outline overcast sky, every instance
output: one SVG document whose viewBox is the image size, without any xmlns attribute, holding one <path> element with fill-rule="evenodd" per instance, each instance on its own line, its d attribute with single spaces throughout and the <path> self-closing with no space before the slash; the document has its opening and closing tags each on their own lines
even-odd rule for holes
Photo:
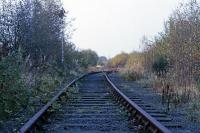
<svg viewBox="0 0 200 133">
<path fill-rule="evenodd" d="M 152 37 L 163 30 L 163 25 L 164 23 L 172 12 L 179 4 L 181 0 L 63 0 L 65 8 L 69 11 L 70 17 L 77 18 L 73 23 L 73 27 L 77 29 L 74 33 L 72 40 L 76 45 L 78 47 L 82 49 L 91 49 L 96 51 L 99 55 L 108 57 L 112 57 L 117 54 L 123 51 L 125 52 L 129 52 L 140 49 L 140 41 L 143 35 Z"/>
</svg>

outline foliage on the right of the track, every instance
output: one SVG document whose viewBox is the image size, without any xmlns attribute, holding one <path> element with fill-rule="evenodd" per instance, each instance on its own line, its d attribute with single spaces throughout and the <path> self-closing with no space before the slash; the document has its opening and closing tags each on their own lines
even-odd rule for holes
<svg viewBox="0 0 200 133">
<path fill-rule="evenodd" d="M 108 66 L 111 67 L 124 67 L 128 59 L 128 56 L 130 56 L 126 53 L 122 53 L 117 55 L 116 56 L 108 61 Z"/>
<path fill-rule="evenodd" d="M 141 40 L 141 46 L 143 47 L 143 51 L 139 52 L 133 52 L 129 54 L 125 53 L 122 53 L 114 57 L 109 60 L 108 66 L 118 68 L 122 74 L 122 76 L 129 80 L 136 80 L 144 87 L 151 87 L 155 89 L 155 91 L 160 93 L 162 98 L 162 102 L 168 110 L 179 107 L 186 106 L 186 110 L 188 115 L 187 118 L 192 121 L 199 121 L 200 115 L 199 111 L 200 107 L 199 105 L 200 93 L 200 45 L 199 41 L 200 35 L 200 21 L 199 17 L 200 11 L 200 3 L 194 0 L 190 0 L 189 2 L 182 3 L 171 15 L 165 23 L 164 27 L 164 31 L 155 36 L 152 40 L 145 36 Z"/>
<path fill-rule="evenodd" d="M 200 55 L 199 42 L 198 42 L 200 27 L 199 29 L 200 22 L 199 17 L 200 9 L 199 7 L 200 3 L 196 1 L 191 0 L 177 8 L 173 13 L 165 24 L 164 31 L 157 36 L 152 40 L 150 40 L 146 37 L 143 38 L 142 43 L 144 47 L 143 53 L 144 55 L 144 64 L 143 62 L 144 71 L 148 78 L 151 78 L 151 86 L 162 93 L 162 102 L 171 107 L 179 105 L 186 103 L 186 104 L 190 103 L 191 105 L 198 101 L 195 99 L 199 99 L 200 95 L 199 85 L 200 69 L 199 63 L 200 59 L 199 53 Z M 195 109 L 191 108 L 189 110 L 193 109 L 195 113 Z"/>
<path fill-rule="evenodd" d="M 200 5 L 199 1 L 194 0 L 190 0 L 189 2 L 182 3 L 170 16 L 168 20 L 166 21 L 164 26 L 164 30 L 152 39 L 145 36 L 141 39 L 141 46 L 143 47 L 143 51 L 139 52 L 133 52 L 129 54 L 123 53 L 116 56 L 110 60 L 108 66 L 111 67 L 119 68 L 122 72 L 125 78 L 134 80 L 138 79 L 140 73 L 142 78 L 138 81 L 143 84 L 143 86 L 147 87 L 149 86 L 154 88 L 158 92 L 162 93 L 162 102 L 168 106 L 168 109 L 179 106 L 183 104 L 190 104 L 191 106 L 188 106 L 188 110 L 196 112 L 196 109 L 192 107 L 194 105 L 198 105 L 198 100 L 200 97 L 200 46 L 199 42 L 200 34 L 200 21 L 199 17 L 200 11 Z"/>
<path fill-rule="evenodd" d="M 127 70 L 123 71 L 125 70 L 121 71 L 121 75 L 127 80 L 130 80 L 135 81 L 141 79 L 142 76 L 141 73 L 139 73 L 135 71 L 125 71 Z"/>
<path fill-rule="evenodd" d="M 140 79 L 142 76 L 143 70 L 144 72 L 143 68 L 142 63 L 143 65 L 143 54 L 139 52 L 133 52 L 129 54 L 125 53 L 122 53 L 117 55 L 113 58 L 110 59 L 108 63 L 108 66 L 111 67 L 119 68 L 122 76 L 126 79 L 129 80 L 135 80 L 133 81 Z"/>
</svg>

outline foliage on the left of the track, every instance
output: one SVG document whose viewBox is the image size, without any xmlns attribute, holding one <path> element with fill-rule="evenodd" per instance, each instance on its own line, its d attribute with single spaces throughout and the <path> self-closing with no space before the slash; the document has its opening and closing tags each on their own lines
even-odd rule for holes
<svg viewBox="0 0 200 133">
<path fill-rule="evenodd" d="M 11 116 L 17 111 L 27 106 L 30 93 L 26 88 L 26 87 L 25 83 L 23 79 L 20 75 L 19 69 L 20 69 L 18 64 L 19 62 L 18 58 L 19 56 L 15 54 L 13 54 L 6 58 L 2 59 L 2 60 L 0 63 L 0 106 L 0 117 L 1 117 L 0 121 L 1 121 L 5 120 Z"/>
<path fill-rule="evenodd" d="M 90 67 L 96 65 L 98 60 L 98 56 L 93 50 L 78 50 L 73 43 L 69 41 L 70 38 L 73 31 L 72 24 L 73 20 L 68 16 L 68 12 L 64 10 L 61 0 L 33 0 L 29 1 L 25 0 L 19 0 L 15 1 L 11 0 L 0 0 L 0 75 L 0 126 L 5 128 L 6 132 L 12 132 L 11 130 L 20 126 L 25 122 L 55 95 L 62 88 L 62 84 L 81 74 Z M 59 104 L 53 105 L 54 109 L 58 108 Z"/>
</svg>

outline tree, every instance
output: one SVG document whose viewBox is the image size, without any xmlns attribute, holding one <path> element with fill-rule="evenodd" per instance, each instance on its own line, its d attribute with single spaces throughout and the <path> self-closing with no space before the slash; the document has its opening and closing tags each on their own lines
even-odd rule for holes
<svg viewBox="0 0 200 133">
<path fill-rule="evenodd" d="M 109 60 L 108 65 L 108 66 L 113 67 L 124 67 L 127 61 L 129 56 L 128 55 L 127 53 L 123 53 L 116 55 L 116 56 Z"/>
<path fill-rule="evenodd" d="M 144 70 L 143 65 L 144 60 L 143 53 L 139 52 L 133 52 L 131 53 L 130 53 L 127 61 L 125 65 L 125 68 L 129 71 L 134 71 L 141 74 L 141 72 L 142 74 Z"/>
<path fill-rule="evenodd" d="M 152 68 L 153 66 L 153 70 L 158 76 L 162 76 L 166 74 L 167 73 L 168 65 L 169 64 L 166 58 L 162 56 L 161 56 L 157 57 L 157 58 L 153 64 Z"/>
<path fill-rule="evenodd" d="M 23 109 L 28 109 L 25 107 L 35 108 L 31 106 L 34 105 L 35 101 L 46 101 L 50 97 L 52 97 L 53 92 L 57 86 L 61 84 L 68 76 L 71 70 L 81 69 L 76 67 L 78 63 L 77 58 L 79 56 L 80 52 L 76 50 L 75 45 L 70 42 L 69 41 L 71 34 L 71 21 L 66 12 L 65 17 L 61 16 L 64 12 L 61 0 L 1 0 L 0 3 L 0 107 L 0 118 L 6 118 L 3 116 L 12 116 L 20 110 L 24 112 Z M 88 60 L 97 61 L 96 56 L 97 55 L 88 53 L 88 56 L 92 58 Z M 63 64 L 61 56 L 65 56 L 64 64 Z M 93 61 L 88 64 L 95 65 Z M 0 124 L 2 124 L 2 119 L 0 119 Z"/>
<path fill-rule="evenodd" d="M 149 41 L 145 38 L 143 42 L 145 46 L 144 52 L 144 67 L 145 71 L 151 74 L 156 72 L 156 78 L 162 87 L 158 87 L 163 89 L 163 95 L 165 92 L 169 93 L 169 90 L 174 92 L 178 95 L 174 97 L 175 101 L 179 102 L 184 99 L 187 101 L 191 98 L 191 91 L 193 96 L 197 96 L 199 90 L 195 89 L 198 88 L 198 82 L 200 75 L 200 42 L 200 16 L 199 18 L 200 10 L 200 5 L 196 0 L 192 0 L 187 3 L 183 4 L 174 11 L 165 24 L 165 30 L 157 36 L 155 37 L 153 41 Z M 170 99 L 174 99 L 167 93 L 168 101 L 169 103 Z M 183 99 L 178 99 L 180 93 L 182 98 Z"/>
<path fill-rule="evenodd" d="M 80 65 L 84 67 L 85 68 L 92 66 L 96 66 L 97 64 L 98 59 L 98 55 L 96 54 L 97 53 L 91 50 L 83 50 L 80 52 L 79 59 Z"/>
</svg>

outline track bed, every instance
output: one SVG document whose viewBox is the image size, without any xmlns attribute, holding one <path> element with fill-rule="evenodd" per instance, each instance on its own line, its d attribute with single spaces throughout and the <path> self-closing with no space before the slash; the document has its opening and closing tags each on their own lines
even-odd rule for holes
<svg viewBox="0 0 200 133">
<path fill-rule="evenodd" d="M 83 79 L 81 83 L 78 88 L 78 93 L 71 98 L 63 105 L 62 110 L 57 113 L 52 115 L 49 119 L 50 123 L 43 125 L 43 132 L 52 132 L 59 133 L 70 132 L 74 133 L 76 132 L 97 133 L 104 132 L 133 133 L 135 132 L 135 128 L 132 123 L 128 119 L 126 112 L 122 110 L 118 104 L 113 100 L 108 88 L 107 84 L 105 84 L 105 79 L 103 74 L 97 74 L 93 75 L 90 75 Z"/>
</svg>

